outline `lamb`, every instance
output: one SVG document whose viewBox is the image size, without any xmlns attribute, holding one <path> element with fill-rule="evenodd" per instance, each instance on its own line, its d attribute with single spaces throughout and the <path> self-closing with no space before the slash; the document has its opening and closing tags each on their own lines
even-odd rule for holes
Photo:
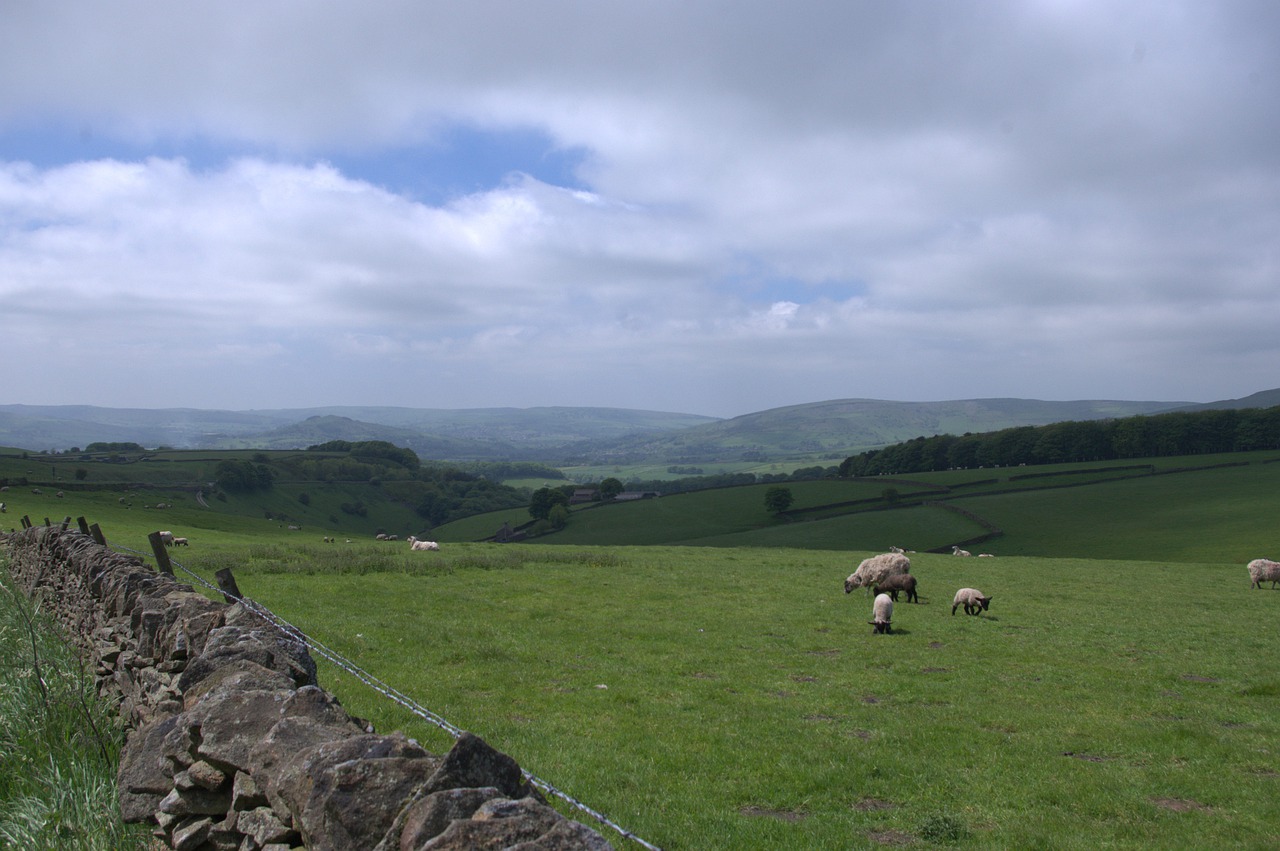
<svg viewBox="0 0 1280 851">
<path fill-rule="evenodd" d="M 901 573 L 909 573 L 910 567 L 910 561 L 908 557 L 902 554 L 892 553 L 884 553 L 863 560 L 856 571 L 845 580 L 844 588 L 846 593 L 851 593 L 855 588 L 864 587 L 869 588 L 889 575 Z"/>
<path fill-rule="evenodd" d="M 962 604 L 967 615 L 977 615 L 981 612 L 988 609 L 991 597 L 983 595 L 981 591 L 971 588 L 963 588 L 957 591 L 953 601 L 952 616 Z"/>
<path fill-rule="evenodd" d="M 174 547 L 181 546 L 189 546 L 189 542 L 188 538 L 184 537 L 174 537 L 172 540 L 172 544 Z"/>
<path fill-rule="evenodd" d="M 410 535 L 407 539 L 411 547 L 411 551 L 436 551 L 440 550 L 438 542 L 433 541 L 418 540 L 415 536 Z"/>
<path fill-rule="evenodd" d="M 894 604 L 892 599 L 887 593 L 881 593 L 876 596 L 873 603 L 873 618 L 870 622 L 873 626 L 873 634 L 884 634 L 892 632 L 891 621 Z"/>
<path fill-rule="evenodd" d="M 1270 580 L 1272 589 L 1276 588 L 1276 583 L 1280 581 L 1280 562 L 1259 558 L 1248 563 L 1247 567 L 1251 581 L 1251 588 L 1261 588 L 1261 582 Z"/>
<path fill-rule="evenodd" d="M 953 546 L 953 556 L 969 557 L 972 555 L 971 552 L 962 549 L 958 546 Z"/>
<path fill-rule="evenodd" d="M 906 591 L 908 603 L 918 603 L 917 586 L 917 578 L 908 574 L 891 574 L 872 586 L 872 593 L 878 596 L 881 592 L 889 594 L 893 601 L 897 603 L 899 591 Z"/>
</svg>

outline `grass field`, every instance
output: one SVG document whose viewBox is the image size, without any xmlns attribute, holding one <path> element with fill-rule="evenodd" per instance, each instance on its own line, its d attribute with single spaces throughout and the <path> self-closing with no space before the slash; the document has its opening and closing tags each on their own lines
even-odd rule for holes
<svg viewBox="0 0 1280 851">
<path fill-rule="evenodd" d="M 535 544 L 497 545 L 450 541 L 439 553 L 411 553 L 403 543 L 320 544 L 321 528 L 289 533 L 278 522 L 201 507 L 179 492 L 170 510 L 125 509 L 110 492 L 68 492 L 64 500 L 10 492 L 10 515 L 89 517 L 114 545 L 146 551 L 146 532 L 172 527 L 194 544 L 172 554 L 203 577 L 232 566 L 243 591 L 457 725 L 483 736 L 526 768 L 666 849 L 871 848 L 908 842 L 1002 848 L 1273 848 L 1280 844 L 1280 676 L 1276 668 L 1280 590 L 1249 590 L 1245 561 L 1280 554 L 1275 532 L 1280 474 L 1275 452 L 1247 457 L 1247 465 L 1124 479 L 1063 468 L 1049 482 L 1084 485 L 1003 494 L 1024 471 L 960 471 L 928 477 L 941 485 L 998 477 L 1000 482 L 958 489 L 951 502 L 999 525 L 1006 534 L 983 544 L 997 559 L 912 554 L 923 603 L 897 605 L 893 636 L 870 635 L 870 598 L 840 587 L 861 557 L 895 544 L 917 549 L 972 537 L 983 527 L 953 511 L 922 506 L 796 522 L 781 522 L 763 510 L 763 485 L 574 512 L 568 531 Z M 332 667 L 322 666 L 322 683 L 383 732 L 401 728 L 441 753 L 450 738 Z M 793 483 L 799 507 L 879 492 L 883 483 Z M 994 596 L 991 611 L 977 618 L 950 614 L 951 595 L 967 584 Z M 487 515 L 467 521 L 490 535 L 502 521 Z"/>
<path fill-rule="evenodd" d="M 321 548 L 299 558 L 284 546 L 258 549 L 236 573 L 243 590 L 452 722 L 483 736 L 529 769 L 665 849 L 876 847 L 912 839 L 1008 848 L 1147 848 L 1274 847 L 1279 840 L 1280 676 L 1268 661 L 1280 650 L 1275 624 L 1280 592 L 1250 590 L 1242 564 L 1181 564 L 1026 558 L 970 559 L 914 555 L 923 604 L 897 606 L 892 636 L 870 636 L 868 598 L 840 587 L 860 554 L 787 549 L 623 548 L 456 545 L 425 560 L 401 556 L 348 569 Z M 350 710 L 443 751 L 448 737 L 330 668 L 321 674 Z M 991 610 L 981 617 L 950 615 L 951 594 L 964 584 L 994 595 Z M 189 562 L 202 574 L 219 566 L 192 555 Z"/>
</svg>

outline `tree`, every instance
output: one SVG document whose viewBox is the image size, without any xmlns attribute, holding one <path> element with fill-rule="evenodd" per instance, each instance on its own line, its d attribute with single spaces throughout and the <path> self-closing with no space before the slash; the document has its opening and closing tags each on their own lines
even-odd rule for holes
<svg viewBox="0 0 1280 851">
<path fill-rule="evenodd" d="M 88 469 L 81 467 L 75 469 L 74 475 L 76 479 L 82 481 L 86 479 L 88 475 Z"/>
<path fill-rule="evenodd" d="M 601 482 L 599 489 L 601 497 L 606 500 L 612 499 L 624 491 L 624 485 L 620 480 L 614 477 L 608 477 Z"/>
<path fill-rule="evenodd" d="M 533 492 L 529 507 L 530 516 L 536 520 L 543 520 L 548 519 L 552 508 L 557 505 L 567 506 L 570 498 L 560 490 L 544 487 Z"/>
<path fill-rule="evenodd" d="M 771 513 L 778 514 L 787 510 L 793 502 L 794 498 L 790 489 L 785 487 L 778 486 L 774 486 L 766 489 L 764 500 L 766 509 Z"/>
</svg>

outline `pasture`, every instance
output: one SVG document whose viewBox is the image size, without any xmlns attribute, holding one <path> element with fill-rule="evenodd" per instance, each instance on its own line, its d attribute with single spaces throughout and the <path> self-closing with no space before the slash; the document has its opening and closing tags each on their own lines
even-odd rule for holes
<svg viewBox="0 0 1280 851">
<path fill-rule="evenodd" d="M 1014 848 L 1274 847 L 1280 840 L 1280 732 L 1273 723 L 1280 706 L 1276 617 L 1280 591 L 1250 591 L 1243 564 L 912 556 L 923 603 L 897 605 L 892 636 L 870 635 L 870 597 L 840 587 L 862 554 L 793 549 L 452 545 L 435 554 L 361 544 L 346 548 L 291 544 L 285 540 L 180 555 L 200 575 L 233 563 L 242 590 L 451 722 L 481 735 L 533 772 L 665 849 L 871 848 L 911 841 Z M 387 730 L 403 729 L 434 750 L 449 747 L 448 737 L 331 667 L 321 677 L 351 711 Z M 950 614 L 951 595 L 964 584 L 994 595 L 990 611 L 976 618 Z"/>
<path fill-rule="evenodd" d="M 761 485 L 576 511 L 566 532 L 522 545 L 467 544 L 522 512 L 485 515 L 438 529 L 442 552 L 420 553 L 355 532 L 387 523 L 373 515 L 359 526 L 326 527 L 338 504 L 362 493 L 283 482 L 270 495 L 198 504 L 192 492 L 132 487 L 67 491 L 64 500 L 13 487 L 4 521 L 87 516 L 114 546 L 148 552 L 147 532 L 170 527 L 193 543 L 171 555 L 206 579 L 231 566 L 243 591 L 451 722 L 483 736 L 526 768 L 665 849 L 871 848 L 913 842 L 1007 848 L 1276 847 L 1280 842 L 1280 676 L 1276 672 L 1280 591 L 1250 590 L 1244 562 L 1280 554 L 1273 530 L 1280 470 L 1273 451 L 1243 465 L 1140 478 L 1088 477 L 1063 467 L 1062 483 L 1086 485 L 1008 493 L 1015 470 L 939 473 L 925 480 L 951 486 L 996 477 L 996 484 L 966 486 L 953 502 L 999 525 L 1007 533 L 982 545 L 995 559 L 913 554 L 923 603 L 897 604 L 892 636 L 870 635 L 870 598 L 841 588 L 860 558 L 893 544 L 922 549 L 972 537 L 982 529 L 956 512 L 922 506 L 788 522 L 766 514 Z M 450 737 L 323 663 L 321 680 L 352 712 L 444 752 Z M 877 482 L 792 483 L 799 508 L 877 496 Z M 990 611 L 978 617 L 950 614 L 951 595 L 966 584 L 994 596 Z M 265 509 L 305 518 L 300 533 L 263 516 Z M 101 481 L 119 468 L 90 468 L 89 482 Z M 162 498 L 171 508 L 142 508 Z"/>
</svg>

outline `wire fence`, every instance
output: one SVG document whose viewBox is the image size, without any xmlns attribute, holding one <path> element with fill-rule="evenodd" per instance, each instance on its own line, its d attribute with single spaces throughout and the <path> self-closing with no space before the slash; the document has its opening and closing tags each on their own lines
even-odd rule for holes
<svg viewBox="0 0 1280 851">
<path fill-rule="evenodd" d="M 197 583 L 218 594 L 234 599 L 288 638 L 305 644 L 311 651 L 357 679 L 376 692 L 393 701 L 414 715 L 444 730 L 457 739 L 465 732 L 441 716 L 424 707 L 412 698 L 372 674 L 260 604 L 246 597 L 229 593 L 209 582 L 179 562 L 170 559 L 172 566 L 181 570 Z M 650 851 L 662 851 L 659 847 L 641 838 L 604 815 L 523 768 L 521 772 L 525 780 L 546 794 L 556 798 L 614 831 L 626 839 Z M 147 554 L 121 546 L 117 548 L 145 558 Z"/>
</svg>

